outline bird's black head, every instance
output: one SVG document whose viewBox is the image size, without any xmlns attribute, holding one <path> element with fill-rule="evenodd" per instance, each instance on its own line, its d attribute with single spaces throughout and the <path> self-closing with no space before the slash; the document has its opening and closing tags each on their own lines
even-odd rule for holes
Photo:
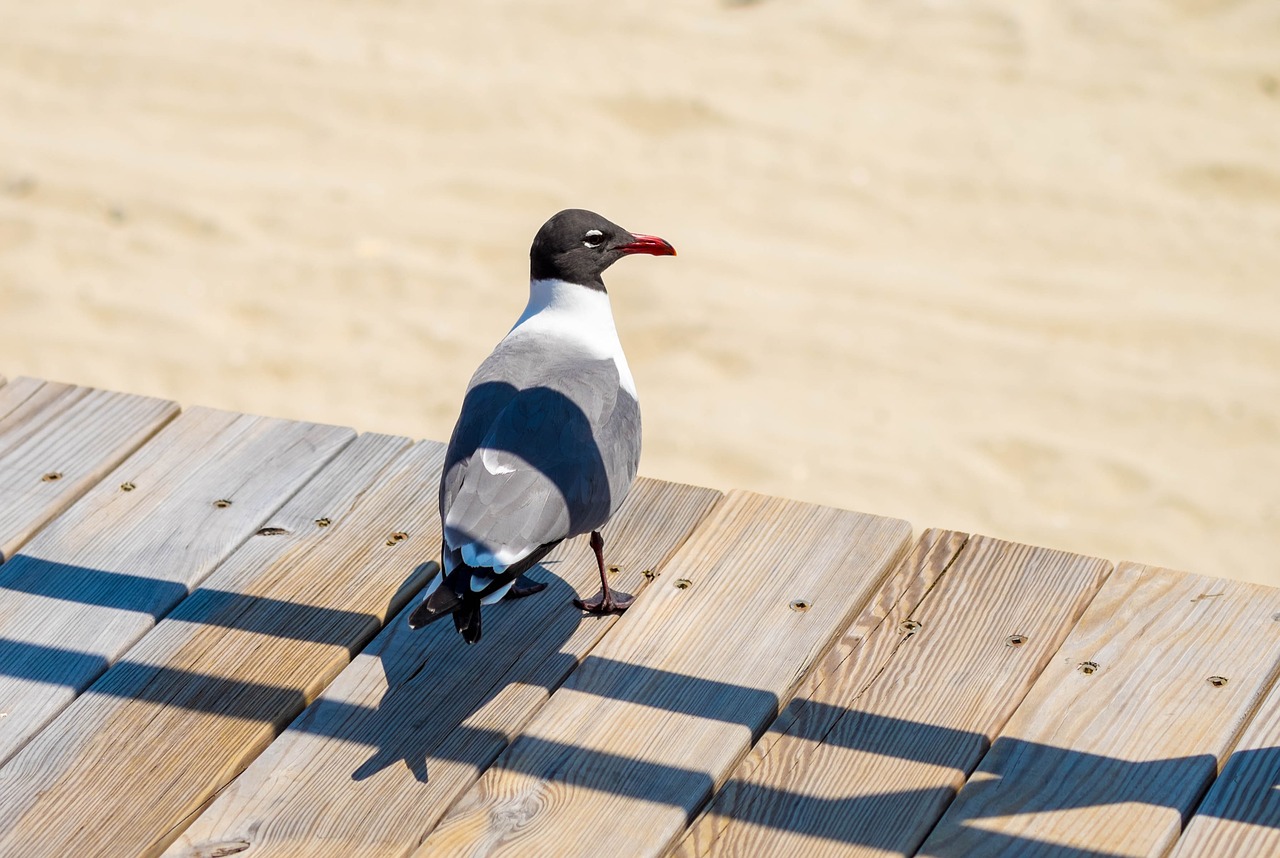
<svg viewBox="0 0 1280 858">
<path fill-rule="evenodd" d="M 667 241 L 653 236 L 632 233 L 592 212 L 579 209 L 569 209 L 557 213 L 541 227 L 533 241 L 530 253 L 532 279 L 555 279 L 603 290 L 602 272 L 625 255 L 640 253 L 654 255 L 675 255 L 675 250 Z"/>
</svg>

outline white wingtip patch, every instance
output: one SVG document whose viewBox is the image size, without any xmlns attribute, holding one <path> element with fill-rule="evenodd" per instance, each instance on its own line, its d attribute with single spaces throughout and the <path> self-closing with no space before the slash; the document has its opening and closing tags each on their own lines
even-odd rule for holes
<svg viewBox="0 0 1280 858">
<path fill-rule="evenodd" d="M 500 556 L 491 551 L 482 549 L 474 543 L 469 543 L 461 546 L 460 550 L 464 563 L 468 566 L 474 568 L 483 568 L 491 570 L 495 574 L 502 574 L 511 563 L 503 562 Z M 475 588 L 473 582 L 473 589 L 483 589 Z"/>
<path fill-rule="evenodd" d="M 490 448 L 485 448 L 480 455 L 486 471 L 492 475 L 502 475 L 516 472 L 516 467 L 503 463 L 498 460 L 497 451 Z"/>
<path fill-rule="evenodd" d="M 492 593 L 482 598 L 481 605 L 489 605 L 501 600 L 516 582 L 513 580 Z"/>
</svg>

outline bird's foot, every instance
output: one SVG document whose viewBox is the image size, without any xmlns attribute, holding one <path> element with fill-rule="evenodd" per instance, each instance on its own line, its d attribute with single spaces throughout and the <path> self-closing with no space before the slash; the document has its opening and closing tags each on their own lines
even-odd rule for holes
<svg viewBox="0 0 1280 858">
<path fill-rule="evenodd" d="M 502 599 L 505 601 L 518 599 L 533 595 L 547 588 L 547 583 L 536 582 L 527 577 L 522 575 L 517 580 Z"/>
<path fill-rule="evenodd" d="M 627 610 L 634 601 L 634 596 L 624 593 L 609 591 L 602 591 L 591 599 L 573 599 L 574 605 L 580 609 L 589 613 L 602 614 L 620 614 Z"/>
</svg>

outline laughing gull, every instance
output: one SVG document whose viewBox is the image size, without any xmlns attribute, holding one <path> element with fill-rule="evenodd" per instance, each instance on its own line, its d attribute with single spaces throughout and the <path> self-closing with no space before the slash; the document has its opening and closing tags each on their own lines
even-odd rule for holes
<svg viewBox="0 0 1280 858">
<path fill-rule="evenodd" d="M 620 258 L 630 254 L 675 255 L 675 249 L 662 238 L 629 232 L 593 212 L 567 209 L 547 220 L 532 241 L 529 302 L 516 324 L 472 376 L 446 455 L 439 492 L 443 535 L 441 573 L 428 585 L 426 599 L 410 614 L 409 625 L 416 629 L 450 613 L 463 639 L 472 644 L 481 637 L 481 606 L 538 592 L 547 585 L 520 578 L 562 540 L 589 532 L 600 575 L 602 592 L 590 600 L 574 600 L 578 607 L 592 613 L 621 613 L 633 597 L 611 591 L 607 580 L 600 529 L 620 507 L 636 475 L 641 447 L 641 423 L 634 381 L 622 351 L 601 273 Z"/>
</svg>

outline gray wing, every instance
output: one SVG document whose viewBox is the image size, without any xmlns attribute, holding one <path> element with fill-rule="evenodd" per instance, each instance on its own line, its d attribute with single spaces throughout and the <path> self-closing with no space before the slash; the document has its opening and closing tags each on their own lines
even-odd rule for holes
<svg viewBox="0 0 1280 858">
<path fill-rule="evenodd" d="M 640 453 L 640 420 L 637 400 L 620 389 L 617 367 L 611 359 L 543 364 L 537 373 L 545 383 L 510 393 L 471 455 L 446 476 L 441 502 L 447 546 L 460 550 L 468 566 L 506 567 L 541 546 L 601 527 L 623 501 L 634 479 Z M 504 395 L 495 387 L 483 395 L 489 405 Z"/>
</svg>

